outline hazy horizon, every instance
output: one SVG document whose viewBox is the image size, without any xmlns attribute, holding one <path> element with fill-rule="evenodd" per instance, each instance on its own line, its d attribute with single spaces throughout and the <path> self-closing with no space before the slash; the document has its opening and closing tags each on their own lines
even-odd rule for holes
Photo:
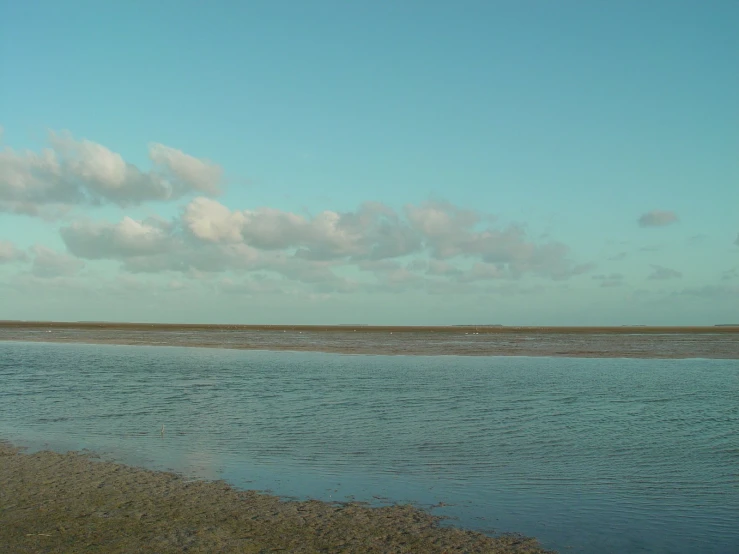
<svg viewBox="0 0 739 554">
<path fill-rule="evenodd" d="M 734 323 L 739 307 L 739 110 L 735 96 L 739 86 L 739 3 L 730 0 L 599 4 L 575 2 L 382 2 L 348 4 L 325 0 L 304 4 L 175 2 L 104 4 L 34 0 L 5 6 L 0 27 L 0 213 L 0 320 L 255 324 L 476 325 L 475 320 L 510 326 L 711 326 Z"/>
<path fill-rule="evenodd" d="M 719 328 L 739 328 L 739 323 L 718 323 L 711 325 L 647 325 L 639 323 L 615 325 L 542 325 L 530 324 L 516 325 L 489 323 L 455 323 L 435 325 L 400 325 L 338 322 L 334 323 L 292 323 L 288 322 L 278 323 L 222 323 L 214 322 L 210 323 L 194 321 L 186 322 L 131 320 L 38 320 L 16 319 L 0 319 L 0 326 L 9 327 L 18 326 L 43 327 L 50 325 L 62 328 L 84 328 L 92 326 L 104 326 L 113 328 L 134 327 L 140 326 L 169 328 L 188 327 L 221 328 L 282 329 L 314 328 L 318 330 L 342 330 L 356 328 L 370 331 L 380 329 L 404 329 L 413 330 L 434 329 L 447 330 L 490 329 L 498 331 L 523 330 L 615 330 L 637 328 L 645 331 L 670 329 L 690 331 Z"/>
</svg>

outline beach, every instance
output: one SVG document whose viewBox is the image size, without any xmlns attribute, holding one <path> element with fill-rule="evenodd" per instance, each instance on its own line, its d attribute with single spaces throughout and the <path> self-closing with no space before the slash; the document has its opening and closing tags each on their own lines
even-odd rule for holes
<svg viewBox="0 0 739 554">
<path fill-rule="evenodd" d="M 175 473 L 151 471 L 100 460 L 89 453 L 44 451 L 28 454 L 0 441 L 0 543 L 2 551 L 18 553 L 123 552 L 227 552 L 254 553 L 282 551 L 295 552 L 313 552 L 540 553 L 544 552 L 535 540 L 511 534 L 494 538 L 475 532 L 439 526 L 439 518 L 412 506 L 369 507 L 358 503 L 331 503 L 316 501 L 287 501 L 259 492 L 238 490 L 221 481 L 189 480 Z"/>
</svg>

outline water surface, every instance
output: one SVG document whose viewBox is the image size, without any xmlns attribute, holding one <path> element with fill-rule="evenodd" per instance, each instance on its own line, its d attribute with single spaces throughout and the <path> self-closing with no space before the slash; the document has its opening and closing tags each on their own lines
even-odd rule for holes
<svg viewBox="0 0 739 554">
<path fill-rule="evenodd" d="M 739 538 L 739 360 L 667 360 L 443 356 L 373 356 L 159 347 L 0 342 L 0 436 L 36 447 L 46 444 L 56 449 L 88 448 L 108 453 L 111 458 L 156 468 L 171 468 L 197 477 L 226 479 L 238 486 L 270 490 L 283 496 L 380 502 L 409 501 L 433 508 L 433 512 L 457 518 L 454 523 L 489 532 L 514 531 L 538 537 L 545 546 L 565 552 L 737 552 Z"/>
</svg>

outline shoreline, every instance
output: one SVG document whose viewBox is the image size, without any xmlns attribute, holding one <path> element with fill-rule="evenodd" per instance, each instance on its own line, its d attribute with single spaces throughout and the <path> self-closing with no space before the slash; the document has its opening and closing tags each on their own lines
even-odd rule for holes
<svg viewBox="0 0 739 554">
<path fill-rule="evenodd" d="M 739 359 L 739 353 L 732 355 L 723 355 L 705 351 L 700 355 L 669 352 L 660 353 L 654 352 L 594 352 L 590 351 L 542 352 L 479 351 L 467 352 L 436 352 L 379 350 L 375 348 L 332 348 L 316 346 L 299 347 L 295 345 L 286 345 L 265 347 L 258 345 L 231 345 L 200 343 L 186 343 L 186 344 L 138 341 L 132 341 L 69 339 L 9 339 L 0 337 L 0 343 L 57 344 L 77 344 L 91 346 L 133 346 L 175 348 L 203 348 L 217 350 L 228 350 L 266 352 L 307 353 L 316 353 L 365 356 L 437 356 L 502 357 L 564 358 L 591 359 L 643 359 L 666 360 L 715 359 L 732 360 Z"/>
<path fill-rule="evenodd" d="M 298 330 L 199 328 L 182 330 L 160 327 L 145 329 L 122 327 L 98 327 L 82 328 L 65 326 L 27 327 L 6 326 L 0 325 L 0 343 L 30 343 L 182 347 L 277 352 L 315 352 L 350 355 L 534 357 L 611 359 L 739 359 L 739 333 L 726 331 L 715 333 L 702 332 L 640 333 L 609 333 L 601 330 L 581 333 L 569 332 L 515 332 L 459 330 L 431 330 L 413 331 L 407 328 L 400 332 L 391 331 L 340 329 Z"/>
<path fill-rule="evenodd" d="M 235 552 L 252 553 L 282 550 L 293 552 L 346 552 L 511 553 L 542 554 L 547 552 L 534 539 L 510 533 L 493 537 L 474 531 L 438 525 L 442 519 L 416 507 L 405 505 L 374 507 L 355 502 L 330 503 L 314 500 L 285 500 L 262 492 L 235 489 L 223 481 L 190 480 L 177 473 L 149 470 L 103 460 L 90 453 L 41 451 L 29 454 L 0 438 L 0 543 L 14 552 L 72 552 L 93 549 L 98 552 L 154 551 L 159 552 Z"/>
<path fill-rule="evenodd" d="M 611 326 L 528 326 L 480 325 L 412 326 L 397 326 L 353 324 L 327 325 L 245 324 L 164 323 L 126 322 L 84 322 L 0 320 L 0 328 L 53 329 L 85 330 L 96 329 L 115 330 L 194 331 L 292 331 L 317 333 L 322 332 L 352 332 L 357 331 L 375 333 L 389 332 L 410 333 L 452 333 L 465 334 L 474 329 L 479 334 L 650 334 L 739 334 L 739 325 L 720 324 L 712 326 L 651 326 L 633 325 Z"/>
</svg>

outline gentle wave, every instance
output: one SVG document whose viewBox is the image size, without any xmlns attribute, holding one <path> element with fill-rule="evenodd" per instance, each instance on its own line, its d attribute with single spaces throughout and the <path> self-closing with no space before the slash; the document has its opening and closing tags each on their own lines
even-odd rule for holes
<svg viewBox="0 0 739 554">
<path fill-rule="evenodd" d="M 56 448 L 92 448 L 128 462 L 178 470 L 202 478 L 224 478 L 242 487 L 269 489 L 286 496 L 383 501 L 413 501 L 427 506 L 445 504 L 434 512 L 458 518 L 457 523 L 483 530 L 514 531 L 539 537 L 545 546 L 568 552 L 735 552 L 739 543 L 739 408 L 739 363 L 735 360 L 680 360 L 347 356 L 326 354 L 0 342 L 0 435 Z"/>
</svg>

